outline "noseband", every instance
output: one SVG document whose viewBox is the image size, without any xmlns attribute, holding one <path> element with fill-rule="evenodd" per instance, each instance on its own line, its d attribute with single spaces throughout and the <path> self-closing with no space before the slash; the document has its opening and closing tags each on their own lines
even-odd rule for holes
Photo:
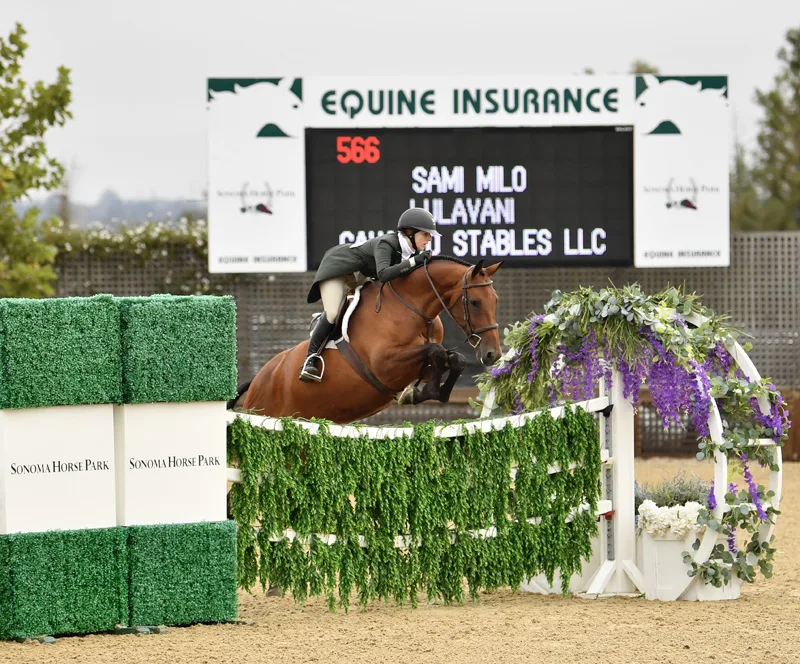
<svg viewBox="0 0 800 664">
<path fill-rule="evenodd" d="M 484 282 L 468 284 L 467 279 L 470 270 L 465 271 L 462 280 L 462 293 L 461 298 L 464 310 L 464 321 L 468 329 L 465 331 L 461 323 L 453 317 L 452 308 L 456 306 L 457 301 L 448 307 L 437 288 L 428 271 L 427 262 L 423 264 L 426 276 L 433 290 L 444 309 L 466 336 L 465 340 L 448 350 L 454 350 L 466 342 L 476 349 L 480 346 L 482 340 L 479 334 L 500 327 L 497 323 L 477 328 L 473 327 L 469 311 L 468 292 L 469 288 L 489 286 L 493 284 L 492 280 Z M 406 301 L 399 295 L 389 280 L 389 287 L 402 304 L 425 320 L 428 327 L 428 341 L 432 341 L 434 319 L 427 317 Z M 376 303 L 376 312 L 380 307 L 380 294 Z"/>
</svg>

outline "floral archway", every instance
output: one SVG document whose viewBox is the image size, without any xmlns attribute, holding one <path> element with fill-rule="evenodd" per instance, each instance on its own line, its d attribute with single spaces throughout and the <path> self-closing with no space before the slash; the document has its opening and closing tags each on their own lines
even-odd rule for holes
<svg viewBox="0 0 800 664">
<path fill-rule="evenodd" d="M 732 577 L 752 583 L 758 571 L 770 578 L 775 549 L 771 546 L 779 498 L 781 451 L 791 423 L 780 392 L 768 378 L 762 378 L 745 354 L 751 345 L 738 343 L 739 331 L 727 325 L 727 319 L 705 307 L 697 296 L 672 287 L 648 296 L 636 283 L 622 288 L 611 286 L 598 291 L 585 287 L 572 292 L 555 291 L 541 314 L 532 314 L 505 331 L 505 342 L 510 348 L 499 365 L 478 377 L 481 401 L 491 405 L 491 415 L 531 410 L 563 402 L 586 400 L 596 396 L 601 379 L 608 385 L 614 369 L 622 376 L 624 396 L 638 407 L 640 387 L 646 384 L 663 425 L 689 426 L 698 436 L 697 460 L 715 460 L 715 478 L 704 504 L 689 506 L 688 518 L 702 531 L 713 531 L 702 547 L 700 537 L 684 556 L 690 577 L 700 575 L 704 582 L 719 586 L 729 583 Z M 640 509 L 640 522 L 658 530 L 659 513 L 652 504 Z M 770 488 L 756 484 L 752 474 L 753 463 L 771 469 Z M 739 473 L 744 478 L 741 487 L 730 481 L 729 471 Z M 715 543 L 718 535 L 724 536 L 727 546 Z M 686 509 L 679 517 L 687 519 Z"/>
</svg>

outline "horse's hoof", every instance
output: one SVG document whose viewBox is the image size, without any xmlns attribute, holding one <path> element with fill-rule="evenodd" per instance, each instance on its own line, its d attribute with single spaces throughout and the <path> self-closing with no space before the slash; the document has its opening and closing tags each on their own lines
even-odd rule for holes
<svg viewBox="0 0 800 664">
<path fill-rule="evenodd" d="M 413 405 L 414 403 L 414 388 L 411 386 L 406 387 L 398 398 L 398 406 Z"/>
</svg>

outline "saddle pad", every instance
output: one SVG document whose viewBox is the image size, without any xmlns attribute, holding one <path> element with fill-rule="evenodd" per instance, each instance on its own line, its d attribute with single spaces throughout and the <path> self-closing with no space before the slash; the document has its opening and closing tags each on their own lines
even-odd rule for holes
<svg viewBox="0 0 800 664">
<path fill-rule="evenodd" d="M 342 333 L 341 337 L 334 339 L 333 338 L 328 341 L 325 348 L 331 348 L 337 350 L 336 342 L 339 338 L 343 338 L 350 344 L 350 340 L 348 330 L 349 321 L 357 306 L 360 300 L 361 290 L 365 284 L 363 284 L 357 287 L 353 295 L 348 295 L 347 297 L 348 303 L 342 321 L 341 327 Z"/>
</svg>

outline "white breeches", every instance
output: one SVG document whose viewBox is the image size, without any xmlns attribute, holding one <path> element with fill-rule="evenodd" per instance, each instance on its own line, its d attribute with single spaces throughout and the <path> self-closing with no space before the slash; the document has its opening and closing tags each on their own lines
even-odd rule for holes
<svg viewBox="0 0 800 664">
<path fill-rule="evenodd" d="M 359 271 L 354 274 L 350 274 L 337 277 L 322 281 L 319 285 L 322 303 L 328 322 L 332 324 L 335 322 L 341 303 L 349 291 L 364 283 L 367 279 Z"/>
</svg>

